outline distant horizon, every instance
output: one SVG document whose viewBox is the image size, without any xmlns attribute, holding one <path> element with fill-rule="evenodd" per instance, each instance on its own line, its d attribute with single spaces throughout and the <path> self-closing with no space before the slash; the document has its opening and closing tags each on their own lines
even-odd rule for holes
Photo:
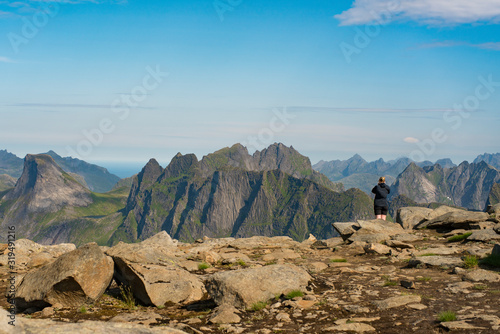
<svg viewBox="0 0 500 334">
<path fill-rule="evenodd" d="M 121 161 L 103 160 L 87 160 L 76 158 L 91 164 L 106 168 L 110 173 L 122 178 L 126 178 L 134 175 L 140 172 L 150 159 L 155 159 L 165 169 L 175 155 L 174 153 L 170 158 L 162 159 L 155 157 L 151 157 L 142 161 L 138 160 Z M 337 160 L 344 161 L 348 160 L 356 155 L 360 155 L 368 163 L 377 161 L 382 158 L 384 162 L 394 161 L 403 158 L 410 158 L 403 156 L 388 159 L 381 157 L 373 159 L 368 159 L 361 154 L 355 152 L 346 158 L 321 159 L 314 161 L 309 156 L 292 145 L 283 144 L 288 147 L 292 146 L 301 154 L 307 157 L 311 160 L 311 164 L 314 165 L 322 161 L 329 162 Z M 456 165 L 458 165 L 465 161 L 471 163 L 479 156 L 485 154 L 498 154 L 499 152 L 482 152 L 469 159 L 457 161 L 449 157 L 444 157 L 433 160 L 414 161 L 417 163 L 428 161 L 435 163 L 439 160 L 445 159 L 449 159 Z M 220 148 L 211 152 L 204 153 L 200 155 L 193 152 L 177 152 L 184 155 L 187 154 L 195 154 L 200 161 L 204 156 L 226 147 L 232 147 L 230 146 L 220 147 Z M 0 148 L 0 150 L 4 150 L 15 155 L 20 158 L 24 159 L 27 154 L 44 154 L 52 150 L 37 153 L 25 153 L 24 155 L 20 155 L 5 148 Z M 55 150 L 52 151 L 64 158 L 68 158 Z M 248 151 L 250 155 L 256 153 Z"/>
</svg>

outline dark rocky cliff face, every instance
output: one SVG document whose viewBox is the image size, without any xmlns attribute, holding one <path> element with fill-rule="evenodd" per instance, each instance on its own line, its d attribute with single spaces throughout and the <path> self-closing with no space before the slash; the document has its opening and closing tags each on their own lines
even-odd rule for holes
<svg viewBox="0 0 500 334">
<path fill-rule="evenodd" d="M 240 145 L 218 151 L 205 157 L 199 163 L 194 155 L 177 155 L 163 172 L 154 160 L 149 162 L 134 182 L 125 213 L 126 219 L 109 242 L 143 240 L 162 230 L 181 240 L 190 241 L 204 236 L 213 237 L 246 237 L 256 235 L 271 236 L 286 235 L 298 240 L 303 240 L 311 233 L 318 237 L 327 238 L 335 235 L 330 224 L 335 221 L 347 221 L 372 217 L 372 200 L 363 192 L 353 189 L 347 192 L 336 192 L 309 179 L 316 177 L 311 168 L 310 161 L 294 150 L 281 144 L 276 144 L 267 149 L 250 156 L 244 147 Z"/>
<path fill-rule="evenodd" d="M 404 195 L 418 203 L 427 203 L 436 202 L 463 207 L 473 210 L 484 210 L 488 200 L 488 197 L 494 184 L 500 181 L 500 172 L 484 162 L 470 164 L 466 161 L 456 167 L 450 168 L 443 168 L 438 164 L 431 166 L 422 168 L 412 163 L 400 175 L 396 181 L 391 192 L 391 198 L 400 195 Z"/>
</svg>

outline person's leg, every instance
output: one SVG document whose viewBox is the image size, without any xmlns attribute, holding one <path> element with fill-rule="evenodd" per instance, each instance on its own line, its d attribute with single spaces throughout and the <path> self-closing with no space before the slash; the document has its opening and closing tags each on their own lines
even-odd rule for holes
<svg viewBox="0 0 500 334">
<path fill-rule="evenodd" d="M 388 207 L 383 207 L 381 210 L 381 219 L 385 221 L 387 216 L 388 211 Z"/>
<path fill-rule="evenodd" d="M 376 219 L 384 219 L 382 217 L 384 216 L 382 215 L 376 215 Z"/>
</svg>

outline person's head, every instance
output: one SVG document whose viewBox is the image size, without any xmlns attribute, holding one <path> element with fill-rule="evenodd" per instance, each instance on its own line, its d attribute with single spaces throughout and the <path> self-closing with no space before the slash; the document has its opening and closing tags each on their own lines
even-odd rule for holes
<svg viewBox="0 0 500 334">
<path fill-rule="evenodd" d="M 381 176 L 383 177 L 380 177 L 378 183 L 385 183 L 385 177 Z"/>
</svg>

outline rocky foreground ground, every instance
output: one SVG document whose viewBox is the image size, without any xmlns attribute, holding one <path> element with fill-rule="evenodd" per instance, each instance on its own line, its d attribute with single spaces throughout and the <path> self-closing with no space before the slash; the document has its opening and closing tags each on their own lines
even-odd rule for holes
<svg viewBox="0 0 500 334">
<path fill-rule="evenodd" d="M 327 333 L 500 333 L 500 226 L 494 209 L 489 213 L 463 211 L 447 207 L 441 207 L 435 210 L 420 208 L 403 208 L 398 216 L 398 224 L 376 220 L 333 224 L 342 237 L 317 241 L 313 236 L 300 244 L 287 237 L 255 237 L 244 239 L 204 239 L 192 244 L 184 244 L 172 239 L 164 232 L 137 244 L 119 244 L 111 248 L 90 244 L 77 248 L 70 244 L 43 246 L 28 240 L 17 240 L 15 247 L 15 282 L 12 281 L 8 245 L 4 245 L 0 259 L 1 288 L 7 297 L 1 298 L 0 333 Z M 14 312 L 11 307 L 14 301 L 18 309 Z"/>
</svg>

